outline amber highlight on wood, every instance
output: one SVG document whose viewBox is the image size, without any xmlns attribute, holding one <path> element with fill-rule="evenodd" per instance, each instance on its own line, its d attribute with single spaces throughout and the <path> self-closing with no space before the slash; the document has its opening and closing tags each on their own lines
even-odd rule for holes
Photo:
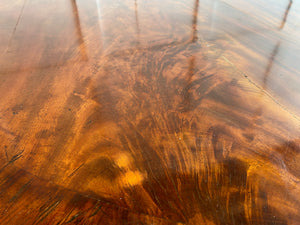
<svg viewBox="0 0 300 225">
<path fill-rule="evenodd" d="M 300 1 L 254 0 L 121 0 L 0 0 L 0 225 L 58 225 L 69 224 L 92 225 L 144 224 L 167 225 L 179 224 L 202 225 L 300 225 Z"/>
</svg>

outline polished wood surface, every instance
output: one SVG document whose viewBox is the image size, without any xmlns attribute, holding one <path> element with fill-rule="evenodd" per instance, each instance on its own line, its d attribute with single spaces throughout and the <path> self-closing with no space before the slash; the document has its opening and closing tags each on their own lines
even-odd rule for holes
<svg viewBox="0 0 300 225">
<path fill-rule="evenodd" d="M 104 224 L 178 224 L 223 225 L 261 224 L 300 225 L 300 1 L 246 0 L 39 0 L 0 0 L 0 224 Z"/>
</svg>

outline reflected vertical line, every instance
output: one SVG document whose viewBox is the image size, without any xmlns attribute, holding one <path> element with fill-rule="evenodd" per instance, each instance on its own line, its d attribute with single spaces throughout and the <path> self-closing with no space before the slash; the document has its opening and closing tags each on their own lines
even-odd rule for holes
<svg viewBox="0 0 300 225">
<path fill-rule="evenodd" d="M 279 42 L 278 42 L 275 47 L 272 53 L 265 72 L 264 74 L 263 81 L 263 87 L 262 85 L 263 90 L 266 90 L 267 83 L 268 79 L 271 69 L 273 66 L 274 61 L 276 56 L 278 53 L 279 48 L 281 43 Z"/>
<path fill-rule="evenodd" d="M 215 32 L 216 30 L 215 25 L 218 24 L 216 16 L 217 15 L 218 5 L 216 1 L 211 1 L 210 8 L 209 25 L 209 40 L 214 39 L 215 37 Z"/>
<path fill-rule="evenodd" d="M 193 13 L 192 28 L 192 36 L 191 41 L 194 42 L 198 39 L 197 32 L 197 26 L 198 16 L 199 0 L 195 0 L 194 12 Z"/>
<path fill-rule="evenodd" d="M 195 56 L 191 56 L 188 62 L 188 65 L 187 78 L 185 82 L 185 85 L 183 89 L 181 94 L 182 94 L 183 99 L 182 104 L 181 106 L 183 110 L 188 109 L 190 105 L 192 96 L 190 95 L 193 95 L 189 92 L 190 86 L 190 85 L 192 82 L 193 77 L 195 72 L 195 60 L 196 60 Z"/>
<path fill-rule="evenodd" d="M 286 8 L 285 13 L 281 24 L 279 28 L 279 30 L 283 29 L 285 25 L 289 12 L 293 2 L 292 0 L 289 0 L 289 3 L 287 9 Z"/>
<path fill-rule="evenodd" d="M 76 0 L 71 0 L 74 16 L 75 23 L 76 25 L 76 29 L 80 45 L 80 51 L 82 55 L 84 60 L 87 60 L 88 58 L 87 56 L 85 43 L 84 41 L 82 32 L 80 22 L 78 7 L 77 8 Z"/>
<path fill-rule="evenodd" d="M 271 56 L 268 63 L 265 71 L 263 77 L 263 81 L 262 88 L 260 93 L 259 98 L 262 98 L 264 94 L 264 90 L 265 92 L 267 88 L 267 83 L 271 69 L 272 69 L 274 62 L 275 59 L 278 53 L 279 48 L 281 43 L 280 44 L 280 40 L 276 45 L 271 54 Z M 261 104 L 254 112 L 252 120 L 253 120 L 252 125 L 250 125 L 250 133 L 252 129 L 252 133 L 250 134 L 254 135 L 255 131 L 254 133 L 255 128 L 254 125 L 256 120 L 257 120 L 261 117 L 263 109 L 263 107 Z"/>
<path fill-rule="evenodd" d="M 9 40 L 7 47 L 3 53 L 3 54 L 7 53 L 11 45 L 11 43 L 13 39 L 15 33 L 17 29 L 19 23 L 23 15 L 24 9 L 27 2 L 27 0 L 24 0 L 20 13 L 14 28 Z"/>
<path fill-rule="evenodd" d="M 139 46 L 140 42 L 140 29 L 139 22 L 138 11 L 138 7 L 137 0 L 135 0 L 135 18 L 136 22 L 137 36 L 137 43 Z"/>
<path fill-rule="evenodd" d="M 190 83 L 194 74 L 195 70 L 195 56 L 191 56 L 189 62 L 188 77 L 188 83 Z"/>
<path fill-rule="evenodd" d="M 98 19 L 98 24 L 100 32 L 100 35 L 102 33 L 101 18 L 100 4 L 99 0 L 96 0 L 97 12 L 98 17 L 99 21 Z M 102 42 L 101 44 L 103 46 L 104 46 Z"/>
</svg>

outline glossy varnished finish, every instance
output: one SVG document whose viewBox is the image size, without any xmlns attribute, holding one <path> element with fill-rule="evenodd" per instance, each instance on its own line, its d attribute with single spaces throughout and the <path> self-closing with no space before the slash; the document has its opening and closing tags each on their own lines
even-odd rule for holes
<svg viewBox="0 0 300 225">
<path fill-rule="evenodd" d="M 0 224 L 220 224 L 259 224 L 295 225 L 300 224 L 300 123 L 300 1 L 180 0 L 123 0 L 0 0 Z"/>
</svg>

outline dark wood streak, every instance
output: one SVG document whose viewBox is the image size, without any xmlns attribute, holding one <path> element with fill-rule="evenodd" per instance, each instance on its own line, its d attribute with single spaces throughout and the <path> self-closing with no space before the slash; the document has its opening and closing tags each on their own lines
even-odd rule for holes
<svg viewBox="0 0 300 225">
<path fill-rule="evenodd" d="M 155 224 L 205 224 L 209 225 L 256 224 L 298 225 L 300 220 L 300 139 L 300 90 L 299 42 L 300 32 L 297 28 L 299 3 L 294 1 L 287 6 L 277 1 L 192 0 L 176 1 L 133 1 L 29 0 L 2 0 L 0 4 L 0 47 L 1 51 L 0 64 L 0 224 Z M 278 30 L 278 20 L 282 25 Z"/>
</svg>

